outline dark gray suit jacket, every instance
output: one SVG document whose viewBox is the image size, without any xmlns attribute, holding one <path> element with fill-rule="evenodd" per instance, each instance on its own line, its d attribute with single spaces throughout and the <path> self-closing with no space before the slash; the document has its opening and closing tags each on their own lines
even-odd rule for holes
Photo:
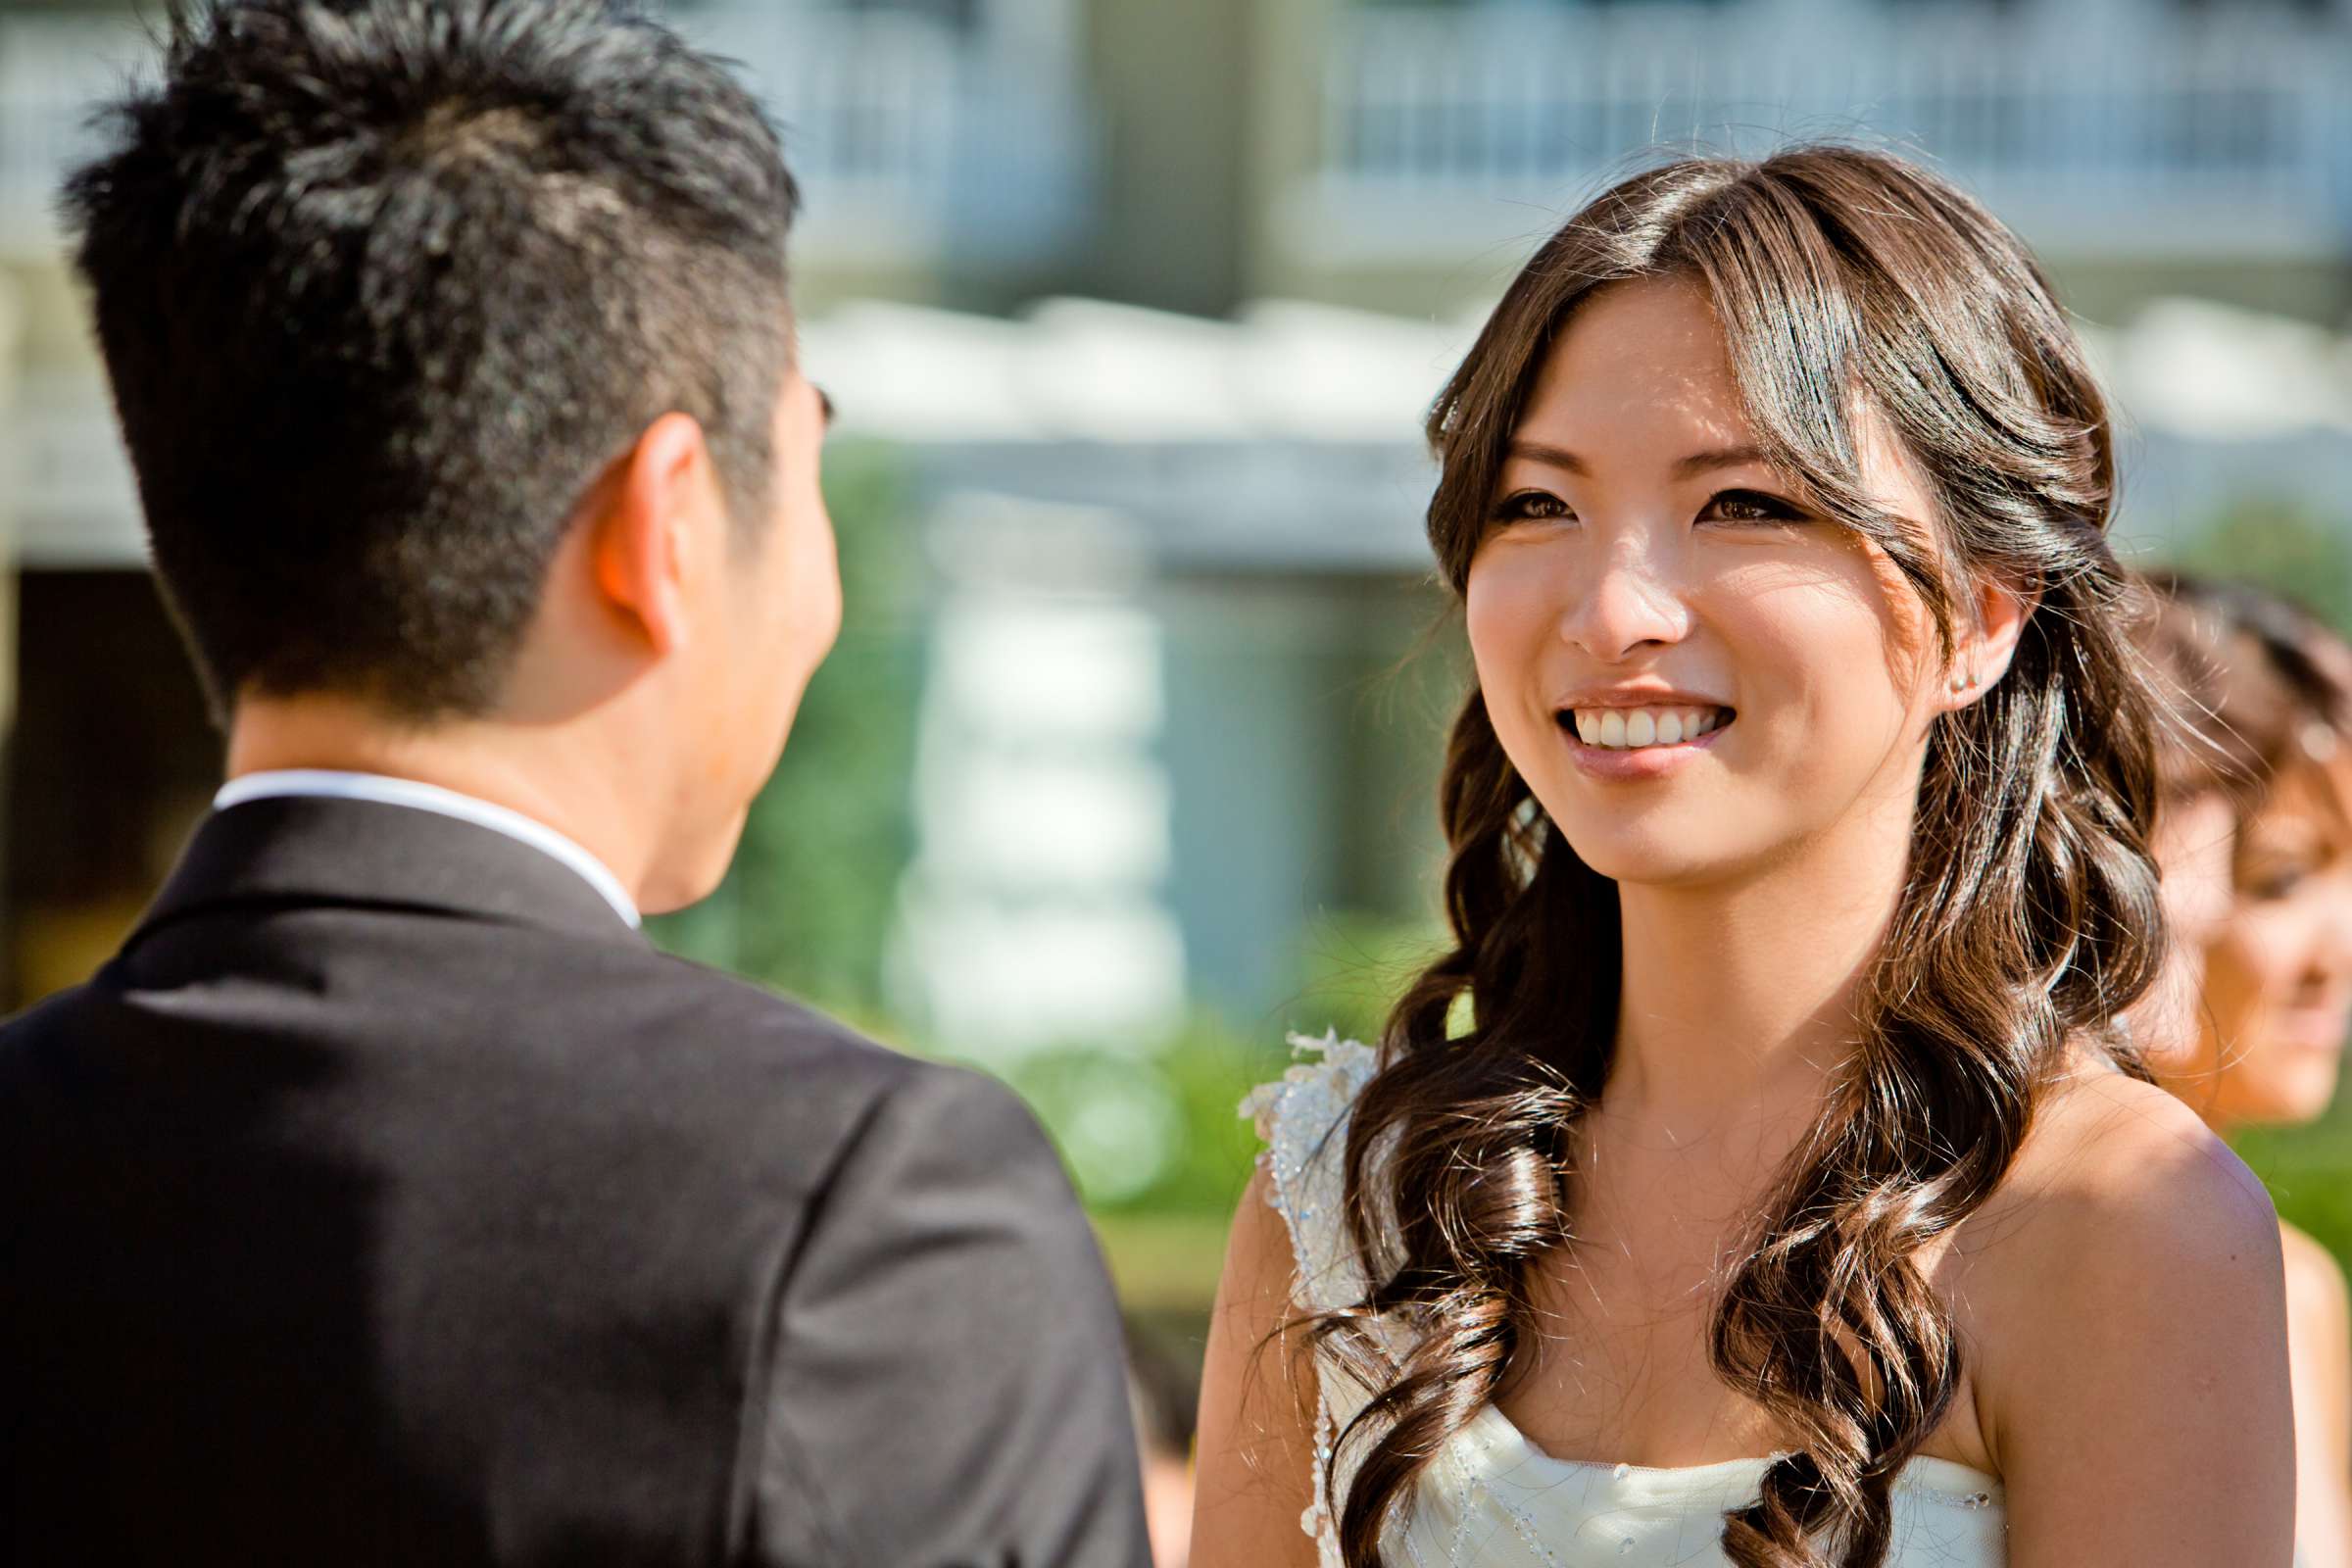
<svg viewBox="0 0 2352 1568">
<path fill-rule="evenodd" d="M 0 1537 L 11 1562 L 1140 1566 L 1147 1559 L 1116 1314 L 1095 1245 L 1054 1155 L 1023 1106 L 986 1078 L 898 1055 L 795 1004 L 658 953 L 567 866 L 489 829 L 398 806 L 279 798 L 216 812 L 125 950 L 89 983 L 0 1027 Z"/>
</svg>

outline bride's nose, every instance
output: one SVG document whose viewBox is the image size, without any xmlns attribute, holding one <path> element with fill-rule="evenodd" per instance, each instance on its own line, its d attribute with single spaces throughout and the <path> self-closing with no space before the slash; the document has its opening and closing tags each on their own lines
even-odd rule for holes
<svg viewBox="0 0 2352 1568">
<path fill-rule="evenodd" d="M 1641 540 L 1626 539 L 1612 547 L 1592 577 L 1572 586 L 1570 598 L 1562 607 L 1557 625 L 1559 637 L 1596 662 L 1617 663 L 1644 647 L 1671 645 L 1688 634 L 1690 612 L 1669 564 L 1656 560 L 1654 551 Z"/>
</svg>

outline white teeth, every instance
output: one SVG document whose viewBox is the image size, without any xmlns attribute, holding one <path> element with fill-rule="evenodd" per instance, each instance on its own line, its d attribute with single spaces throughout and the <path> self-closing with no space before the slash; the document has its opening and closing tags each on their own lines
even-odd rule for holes
<svg viewBox="0 0 2352 1568">
<path fill-rule="evenodd" d="M 1729 715 L 1725 710 L 1714 708 L 1686 709 L 1610 709 L 1576 710 L 1572 715 L 1579 738 L 1587 745 L 1609 749 L 1635 749 L 1656 745 L 1673 745 L 1692 741 L 1721 727 Z"/>
</svg>

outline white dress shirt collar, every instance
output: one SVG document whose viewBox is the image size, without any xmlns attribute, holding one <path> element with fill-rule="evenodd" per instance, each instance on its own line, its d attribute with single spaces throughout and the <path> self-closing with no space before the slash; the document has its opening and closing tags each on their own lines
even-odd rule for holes
<svg viewBox="0 0 2352 1568">
<path fill-rule="evenodd" d="M 317 797 L 365 801 L 430 811 L 485 827 L 532 847 L 565 864 L 589 883 L 633 929 L 643 923 L 640 911 L 616 876 L 605 863 L 570 838 L 524 814 L 464 794 L 421 782 L 363 772 L 324 770 L 282 770 L 249 774 L 226 783 L 214 799 L 216 810 L 258 800 L 286 797 Z"/>
</svg>

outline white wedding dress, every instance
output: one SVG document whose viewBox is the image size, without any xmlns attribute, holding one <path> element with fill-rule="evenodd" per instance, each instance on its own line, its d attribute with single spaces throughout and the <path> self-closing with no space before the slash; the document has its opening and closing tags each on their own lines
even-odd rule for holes
<svg viewBox="0 0 2352 1568">
<path fill-rule="evenodd" d="M 1754 1501 L 1767 1459 L 1755 1458 L 1686 1468 L 1656 1469 L 1552 1458 L 1533 1446 L 1491 1404 L 1448 1444 L 1422 1477 L 1409 1509 L 1384 1541 L 1384 1554 L 1395 1568 L 1670 1568 L 1726 1564 L 1720 1541 L 1723 1512 Z M 1265 1139 L 1270 1200 L 1286 1220 L 1298 1263 L 1298 1305 L 1325 1311 L 1358 1298 L 1365 1281 L 1347 1242 L 1341 1214 L 1346 1116 L 1374 1067 L 1374 1052 L 1355 1041 L 1294 1039 L 1293 1046 L 1322 1054 L 1250 1094 L 1242 1107 Z M 1996 1478 L 1949 1461 L 1921 1457 L 1900 1472 L 1892 1495 L 1894 1538 L 1886 1568 L 1998 1568 L 2007 1561 L 2002 1488 Z M 1372 1395 L 1330 1357 L 1316 1362 L 1321 1399 L 1317 1459 Z M 1314 1502 L 1301 1521 L 1326 1568 L 1341 1565 L 1334 1525 L 1340 1499 L 1327 1495 L 1318 1461 Z"/>
</svg>

